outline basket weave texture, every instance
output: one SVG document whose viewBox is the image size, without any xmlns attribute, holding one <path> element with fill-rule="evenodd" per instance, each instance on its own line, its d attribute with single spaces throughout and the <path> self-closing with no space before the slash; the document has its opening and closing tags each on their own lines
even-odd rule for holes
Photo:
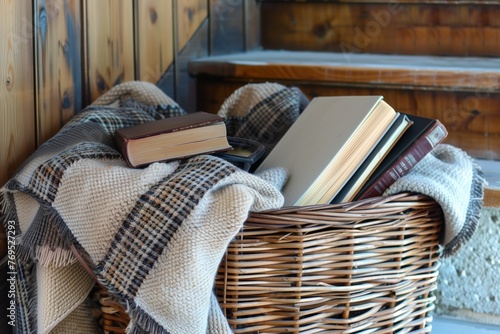
<svg viewBox="0 0 500 334">
<path fill-rule="evenodd" d="M 91 304 L 93 309 L 94 317 L 96 320 L 99 328 L 102 329 L 104 334 L 125 334 L 130 318 L 123 307 L 115 298 L 111 296 L 106 288 L 100 284 L 96 283 L 90 295 Z"/>
<path fill-rule="evenodd" d="M 399 194 L 388 197 L 381 197 L 337 205 L 322 205 L 286 208 L 279 210 L 251 214 L 235 239 L 231 242 L 221 263 L 215 281 L 215 290 L 223 311 L 235 333 L 430 333 L 435 298 L 432 292 L 436 289 L 440 254 L 439 239 L 443 221 L 443 214 L 438 204 L 427 196 L 412 194 Z M 124 333 L 129 320 L 122 307 L 107 296 L 100 285 L 94 301 L 100 304 L 101 327 L 105 333 Z"/>
<path fill-rule="evenodd" d="M 220 266 L 216 280 L 216 290 L 219 301 L 235 333 L 430 333 L 434 298 L 431 292 L 436 289 L 439 261 L 439 235 L 443 220 L 441 209 L 432 199 L 419 195 L 402 194 L 386 198 L 379 198 L 340 205 L 297 207 L 264 213 L 253 213 L 230 246 Z"/>
</svg>

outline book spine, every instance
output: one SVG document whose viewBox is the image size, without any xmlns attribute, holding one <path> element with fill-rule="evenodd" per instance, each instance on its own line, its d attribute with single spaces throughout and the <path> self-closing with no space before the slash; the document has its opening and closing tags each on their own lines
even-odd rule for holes
<svg viewBox="0 0 500 334">
<path fill-rule="evenodd" d="M 447 129 L 437 120 L 435 126 L 431 127 L 426 133 L 415 141 L 400 157 L 395 163 L 383 173 L 375 183 L 356 199 L 359 200 L 382 195 L 384 191 L 400 178 L 408 174 L 412 168 L 428 154 L 434 147 L 445 139 L 447 135 Z"/>
<path fill-rule="evenodd" d="M 115 143 L 118 149 L 121 153 L 122 157 L 130 167 L 135 167 L 129 158 L 128 149 L 128 139 L 121 135 L 121 133 L 117 131 L 116 133 L 115 131 Z"/>
</svg>

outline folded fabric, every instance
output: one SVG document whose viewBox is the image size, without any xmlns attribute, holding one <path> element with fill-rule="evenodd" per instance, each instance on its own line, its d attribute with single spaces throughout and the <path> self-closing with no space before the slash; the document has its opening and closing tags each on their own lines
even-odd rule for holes
<svg viewBox="0 0 500 334">
<path fill-rule="evenodd" d="M 217 157 L 205 155 L 168 163 L 154 163 L 143 169 L 129 169 L 112 143 L 114 131 L 118 128 L 183 113 L 182 109 L 153 85 L 136 82 L 117 86 L 71 121 L 56 135 L 32 155 L 1 191 L 3 220 L 16 222 L 17 240 L 17 277 L 18 281 L 16 329 L 23 333 L 55 333 L 77 319 L 82 333 L 97 333 L 87 313 L 83 312 L 86 297 L 94 283 L 91 277 L 76 260 L 71 248 L 75 248 L 102 285 L 124 305 L 131 318 L 128 333 L 231 333 L 230 329 L 213 295 L 213 284 L 217 269 L 228 244 L 242 226 L 249 212 L 280 208 L 284 203 L 279 189 L 285 180 L 285 172 L 280 169 L 258 176 L 247 173 Z"/>
<path fill-rule="evenodd" d="M 152 164 L 145 168 L 129 169 L 112 141 L 116 129 L 162 118 L 180 115 L 186 112 L 154 85 L 142 82 L 129 82 L 114 87 L 64 126 L 59 133 L 43 145 L 23 164 L 15 175 L 0 191 L 2 221 L 15 221 L 17 236 L 17 260 L 16 329 L 22 333 L 59 333 L 77 324 L 80 333 L 97 333 L 85 300 L 94 283 L 92 276 L 81 266 L 73 252 L 74 248 L 99 280 L 126 308 L 131 318 L 128 333 L 232 333 L 212 291 L 216 270 L 229 242 L 241 228 L 249 212 L 274 209 L 283 206 L 283 197 L 279 191 L 286 181 L 286 171 L 278 168 L 258 175 L 249 174 L 214 156 L 203 155 L 179 161 Z M 482 201 L 483 181 L 479 168 L 466 153 L 449 145 L 440 145 L 387 191 L 386 195 L 407 191 L 422 193 L 432 197 L 442 206 L 446 225 L 443 240 L 445 256 L 453 254 L 470 238 L 476 227 Z M 268 153 L 305 108 L 307 101 L 299 90 L 272 83 L 246 85 L 235 92 L 223 105 L 219 114 L 225 117 L 229 135 L 258 141 L 265 144 Z"/>
<path fill-rule="evenodd" d="M 442 243 L 444 247 L 443 256 L 450 256 L 454 254 L 471 238 L 477 227 L 483 200 L 485 180 L 482 176 L 481 169 L 467 153 L 456 147 L 445 144 L 440 144 L 409 171 L 407 175 L 399 179 L 385 191 L 384 195 L 389 195 L 407 191 L 424 194 L 434 199 L 442 207 L 445 223 Z"/>
<path fill-rule="evenodd" d="M 257 84 L 248 84 L 241 87 L 232 93 L 224 102 L 219 110 L 218 115 L 224 117 L 227 129 L 228 135 L 234 137 L 254 140 L 265 146 L 265 155 L 267 155 L 296 120 L 305 108 L 309 102 L 307 98 L 298 88 L 292 87 L 290 88 L 277 83 L 259 83 Z"/>
</svg>

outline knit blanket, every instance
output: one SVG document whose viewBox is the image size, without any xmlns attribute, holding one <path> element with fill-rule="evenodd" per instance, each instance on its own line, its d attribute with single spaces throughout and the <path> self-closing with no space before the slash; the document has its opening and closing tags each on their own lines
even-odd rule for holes
<svg viewBox="0 0 500 334">
<path fill-rule="evenodd" d="M 155 163 L 143 169 L 129 169 L 112 141 L 116 129 L 162 118 L 180 115 L 184 112 L 176 103 L 153 85 L 140 82 L 130 82 L 114 87 L 64 126 L 59 133 L 39 148 L 20 168 L 15 175 L 0 191 L 2 220 L 6 227 L 16 226 L 16 330 L 21 333 L 97 333 L 86 298 L 94 284 L 94 277 L 125 306 L 131 318 L 128 333 L 232 333 L 212 291 L 216 271 L 229 242 L 241 228 L 249 212 L 279 208 L 284 204 L 280 189 L 286 181 L 286 171 L 277 168 L 258 175 L 247 173 L 216 157 L 207 155 L 166 163 Z M 429 195 L 440 203 L 445 214 L 444 255 L 453 254 L 474 233 L 482 197 L 482 180 L 479 169 L 463 151 L 442 144 L 402 179 L 393 185 L 386 194 L 413 191 Z M 245 86 L 234 92 L 223 105 L 219 114 L 225 117 L 229 135 L 256 140 L 265 144 L 268 153 L 299 115 L 308 102 L 298 89 L 268 83 Z M 85 262 L 92 275 L 80 264 Z"/>
<path fill-rule="evenodd" d="M 444 216 L 444 232 L 441 242 L 443 249 L 442 256 L 447 257 L 453 255 L 470 239 L 476 230 L 478 225 L 483 201 L 485 180 L 480 167 L 467 153 L 456 147 L 445 144 L 439 144 L 416 165 L 409 172 L 405 177 L 399 179 L 385 191 L 384 195 L 396 194 L 402 192 L 414 192 L 426 195 L 432 198 L 441 206 Z"/>
<path fill-rule="evenodd" d="M 16 224 L 16 330 L 20 333 L 97 333 L 86 299 L 94 283 L 93 275 L 125 306 L 131 318 L 128 333 L 227 333 L 231 332 L 212 291 L 217 268 L 230 241 L 241 228 L 249 212 L 279 208 L 284 204 L 280 190 L 287 174 L 279 168 L 257 175 L 250 174 L 215 156 L 205 155 L 167 163 L 154 163 L 143 169 L 128 168 L 113 142 L 114 131 L 118 128 L 185 113 L 178 105 L 152 84 L 133 82 L 116 86 L 64 126 L 61 131 L 38 149 L 1 190 L 3 222 Z M 293 100 L 296 93 L 278 85 L 272 85 L 275 96 L 287 101 Z M 92 276 L 77 260 L 76 253 L 91 270 Z"/>
</svg>

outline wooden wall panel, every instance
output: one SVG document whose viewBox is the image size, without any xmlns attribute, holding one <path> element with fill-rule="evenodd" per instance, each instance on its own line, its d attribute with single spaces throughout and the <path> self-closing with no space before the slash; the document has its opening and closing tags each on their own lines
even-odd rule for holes
<svg viewBox="0 0 500 334">
<path fill-rule="evenodd" d="M 157 83 L 173 62 L 174 56 L 173 22 L 172 9 L 172 0 L 135 0 L 136 18 L 137 29 L 136 32 L 136 60 L 137 78 L 140 80 Z"/>
<path fill-rule="evenodd" d="M 40 144 L 53 136 L 61 127 L 66 122 L 82 109 L 81 36 L 81 2 L 77 0 L 35 0 L 36 51 L 37 105 L 37 123 L 39 140 Z"/>
<path fill-rule="evenodd" d="M 181 51 L 199 28 L 202 23 L 208 16 L 208 0 L 183 0 L 176 2 L 177 10 L 177 28 L 178 50 Z"/>
<path fill-rule="evenodd" d="M 266 49 L 275 49 L 371 53 L 410 54 L 419 55 L 500 56 L 500 32 L 499 21 L 500 5 L 465 4 L 458 2 L 448 4 L 416 3 L 405 1 L 384 3 L 365 3 L 301 2 L 263 3 L 261 12 L 262 32 L 262 46 Z"/>
<path fill-rule="evenodd" d="M 133 0 L 88 0 L 86 3 L 85 24 L 87 48 L 86 53 L 86 84 L 88 100 L 92 101 L 113 86 L 122 82 L 135 79 L 134 34 Z"/>
<path fill-rule="evenodd" d="M 34 89 L 33 56 L 33 15 L 31 1 L 0 0 L 0 56 L 0 171 L 0 185 L 3 185 L 21 163 L 34 151 L 36 144 Z"/>
</svg>

